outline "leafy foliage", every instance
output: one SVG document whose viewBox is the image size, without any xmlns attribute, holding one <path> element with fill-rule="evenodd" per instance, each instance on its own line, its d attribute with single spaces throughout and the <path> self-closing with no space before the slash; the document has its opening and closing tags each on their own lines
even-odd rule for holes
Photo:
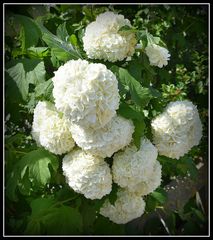
<svg viewBox="0 0 213 240">
<path fill-rule="evenodd" d="M 113 63 L 98 61 L 92 61 L 103 63 L 116 74 L 119 84 L 121 102 L 117 113 L 122 116 L 133 121 L 135 128 L 133 136 L 135 145 L 139 148 L 141 136 L 146 136 L 152 141 L 150 122 L 156 115 L 162 112 L 167 103 L 171 101 L 189 99 L 197 105 L 203 126 L 203 137 L 199 146 L 195 147 L 187 154 L 177 161 L 163 156 L 158 156 L 158 160 L 162 166 L 162 183 L 160 187 L 144 198 L 146 202 L 146 215 L 150 214 L 157 208 L 162 208 L 168 199 L 163 187 L 171 181 L 171 177 L 191 175 L 192 180 L 196 181 L 198 171 L 196 165 L 201 163 L 207 164 L 208 154 L 208 23 L 208 5 L 84 5 L 5 5 L 5 138 L 5 180 L 6 186 L 5 195 L 6 203 L 5 210 L 6 234 L 28 235 L 112 235 L 139 234 L 143 235 L 176 234 L 207 234 L 207 215 L 193 196 L 181 211 L 172 212 L 162 225 L 161 218 L 147 221 L 142 229 L 137 229 L 132 233 L 127 225 L 118 225 L 113 223 L 99 214 L 99 210 L 107 197 L 112 204 L 116 201 L 118 187 L 114 182 L 111 193 L 100 200 L 92 201 L 75 192 L 66 184 L 61 167 L 62 156 L 57 156 L 37 146 L 31 136 L 31 126 L 34 108 L 39 100 L 54 101 L 52 94 L 53 85 L 51 80 L 54 71 L 68 60 L 81 58 L 90 61 L 83 50 L 82 38 L 84 34 L 85 27 L 99 14 L 108 10 L 121 13 L 131 21 L 133 27 L 124 26 L 119 31 L 135 33 L 141 48 L 137 50 L 131 60 Z M 162 69 L 150 66 L 148 58 L 144 52 L 145 48 L 150 41 L 167 48 L 172 56 L 168 65 Z M 112 165 L 112 157 L 107 160 Z M 202 202 L 207 201 L 204 196 Z"/>
<path fill-rule="evenodd" d="M 72 59 L 77 59 L 82 56 L 77 52 L 77 51 L 72 45 L 70 41 L 69 43 L 69 37 L 68 33 L 66 29 L 66 23 L 59 25 L 56 32 L 57 32 L 57 36 L 48 31 L 42 24 L 43 23 L 38 22 L 38 26 L 40 27 L 42 34 L 42 38 L 51 50 L 52 53 L 57 59 L 65 62 Z"/>
<path fill-rule="evenodd" d="M 57 157 L 47 151 L 42 149 L 38 149 L 30 152 L 23 156 L 16 164 L 13 171 L 10 173 L 9 178 L 7 184 L 7 191 L 8 197 L 12 200 L 17 200 L 17 198 L 15 192 L 17 187 L 19 187 L 19 189 L 22 193 L 27 195 L 29 194 L 31 189 L 31 185 L 38 188 L 42 186 L 43 186 L 49 182 L 51 175 L 49 167 L 49 163 L 51 165 L 53 170 L 57 171 L 58 166 L 58 162 Z"/>
<path fill-rule="evenodd" d="M 17 60 L 11 61 L 8 65 L 7 72 L 9 76 L 16 84 L 22 96 L 23 100 L 26 100 L 29 92 L 29 85 L 32 84 L 35 86 L 40 83 L 43 83 L 45 80 L 45 76 L 46 70 L 45 72 L 44 62 L 36 59 L 20 59 L 22 60 Z"/>
<path fill-rule="evenodd" d="M 29 221 L 24 234 L 30 235 L 43 234 L 54 235 L 58 234 L 61 235 L 78 234 L 82 229 L 82 219 L 77 209 L 72 208 L 68 206 L 57 206 L 57 203 L 54 203 L 54 200 L 50 198 L 39 198 L 32 201 L 31 204 L 32 213 L 29 217 Z"/>
<path fill-rule="evenodd" d="M 30 18 L 26 16 L 20 15 L 14 15 L 14 18 L 22 25 L 21 34 L 21 45 L 22 51 L 30 47 L 36 46 L 38 42 L 41 35 L 41 33 L 40 31 L 33 20 Z"/>
</svg>

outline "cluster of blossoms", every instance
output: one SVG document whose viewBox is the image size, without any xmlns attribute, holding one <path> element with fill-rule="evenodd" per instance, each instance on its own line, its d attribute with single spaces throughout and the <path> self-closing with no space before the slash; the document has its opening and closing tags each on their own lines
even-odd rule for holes
<svg viewBox="0 0 213 240">
<path fill-rule="evenodd" d="M 94 64 L 84 60 L 70 60 L 58 69 L 55 73 L 55 75 L 52 79 L 54 86 L 53 91 L 53 95 L 55 99 L 55 105 L 58 111 L 63 112 L 66 117 L 73 123 L 86 127 L 100 128 L 107 124 L 115 114 L 119 106 L 119 100 L 120 100 L 118 88 L 118 82 L 115 75 L 102 64 Z"/>
<path fill-rule="evenodd" d="M 110 193 L 112 186 L 112 177 L 109 166 L 104 160 L 104 158 L 123 148 L 131 142 L 134 129 L 132 121 L 116 115 L 116 110 L 119 105 L 119 99 L 118 82 L 115 75 L 102 64 L 90 64 L 84 60 L 70 60 L 56 71 L 53 80 L 53 95 L 55 99 L 55 107 L 52 103 L 44 102 L 39 102 L 34 111 L 34 117 L 32 129 L 32 134 L 38 145 L 42 146 L 51 152 L 58 154 L 68 153 L 63 159 L 62 167 L 69 186 L 77 192 L 84 194 L 85 198 L 96 199 L 100 199 L 105 195 Z M 75 142 L 82 150 L 73 149 Z"/>
<path fill-rule="evenodd" d="M 136 45 L 137 41 L 134 33 L 130 31 L 121 31 L 122 27 L 126 26 L 131 28 L 131 24 L 129 20 L 124 18 L 124 16 L 120 14 L 116 14 L 112 12 L 106 12 L 97 16 L 96 21 L 92 22 L 86 27 L 85 34 L 83 38 L 83 46 L 86 53 L 89 58 L 94 59 L 101 59 L 106 60 L 111 62 L 120 61 L 130 58 L 135 52 Z M 145 49 L 145 52 L 149 59 L 150 65 L 157 66 L 160 68 L 167 65 L 170 58 L 170 55 L 167 49 L 156 44 L 151 41 Z"/>
<path fill-rule="evenodd" d="M 128 189 L 128 191 L 136 193 L 140 195 L 146 195 L 154 190 L 160 185 L 161 181 L 161 165 L 157 160 L 158 152 L 155 146 L 147 139 L 142 139 L 141 142 L 140 148 L 141 149 L 137 150 L 136 146 L 132 145 L 128 146 L 123 152 L 116 153 L 113 158 L 112 172 L 113 174 L 113 180 L 120 186 Z"/>
<path fill-rule="evenodd" d="M 124 224 L 136 218 L 141 216 L 144 212 L 145 208 L 145 203 L 143 199 L 142 199 L 140 195 L 135 194 L 123 189 L 119 189 L 117 193 L 117 199 L 114 205 L 110 204 L 109 200 L 106 200 L 100 210 L 100 214 L 104 216 L 109 218 L 112 221 L 118 224 Z"/>
<path fill-rule="evenodd" d="M 130 143 L 132 139 L 132 135 L 134 131 L 134 126 L 131 120 L 128 120 L 124 118 L 119 116 L 114 116 L 112 120 L 101 129 L 85 128 L 75 124 L 70 125 L 70 130 L 75 141 L 79 147 L 88 152 L 94 155 L 99 156 L 104 158 L 112 156 L 114 152 L 116 152 L 126 146 Z"/>
<path fill-rule="evenodd" d="M 63 171 L 68 183 L 70 187 L 74 189 L 76 192 L 84 194 L 85 197 L 91 199 L 101 199 L 105 195 L 111 193 L 112 178 L 108 164 L 104 160 L 103 158 L 94 156 L 82 150 L 74 150 L 66 155 L 63 160 Z"/>
<path fill-rule="evenodd" d="M 62 116 L 57 111 L 52 103 L 47 102 L 39 102 L 38 103 L 34 110 L 34 117 L 32 127 L 32 136 L 36 141 L 37 145 L 42 146 L 49 151 L 55 154 L 63 154 L 68 152 L 72 150 L 75 144 L 75 143 L 69 130 L 69 122 Z"/>
<path fill-rule="evenodd" d="M 145 49 L 145 53 L 146 53 L 149 59 L 150 63 L 150 65 L 157 66 L 160 68 L 167 65 L 168 63 L 169 58 L 170 60 L 170 55 L 167 49 L 158 45 L 154 44 L 148 44 L 148 45 Z"/>
<path fill-rule="evenodd" d="M 130 57 L 134 54 L 137 41 L 134 33 L 125 32 L 119 31 L 122 27 L 127 26 L 131 27 L 130 21 L 124 18 L 124 16 L 119 14 L 119 15 L 112 12 L 106 12 L 99 15 L 94 22 L 90 23 L 86 28 L 85 33 L 83 40 L 84 49 L 86 52 L 89 58 L 94 59 L 101 59 L 111 61 L 109 62 L 121 61 L 128 57 Z"/>
<path fill-rule="evenodd" d="M 196 106 L 191 102 L 187 100 L 182 101 L 170 102 L 163 113 L 156 117 L 151 123 L 153 135 L 153 141 L 157 148 L 158 148 L 159 154 L 172 158 L 178 159 L 185 154 L 194 146 L 198 145 L 200 140 L 202 136 L 202 126 Z"/>
<path fill-rule="evenodd" d="M 144 212 L 145 207 L 145 203 L 142 196 L 146 195 L 152 192 L 160 185 L 161 181 L 161 166 L 157 159 L 158 151 L 152 144 L 149 140 L 144 138 L 145 139 L 141 139 L 141 143 L 139 151 L 133 144 L 126 147 L 124 151 L 116 153 L 113 158 L 112 173 L 113 181 L 118 184 L 121 188 L 117 194 L 117 198 L 114 205 L 110 204 L 109 200 L 106 200 L 104 204 L 100 210 L 100 214 L 108 218 L 112 221 L 118 224 L 126 223 L 136 218 L 141 216 Z"/>
<path fill-rule="evenodd" d="M 53 94 L 55 105 L 45 101 L 39 102 L 34 111 L 34 117 L 32 127 L 32 135 L 37 144 L 56 154 L 66 154 L 62 161 L 62 169 L 67 182 L 72 189 L 90 199 L 100 199 L 111 192 L 113 182 L 117 184 L 120 188 L 117 193 L 117 199 L 113 205 L 107 199 L 100 210 L 100 214 L 119 224 L 124 224 L 142 215 L 145 208 L 145 203 L 142 197 L 154 191 L 161 183 L 161 166 L 157 159 L 158 153 L 174 158 L 182 156 L 193 146 L 198 144 L 202 134 L 202 127 L 196 107 L 190 102 L 186 101 L 170 103 L 164 112 L 152 122 L 152 127 L 155 147 L 146 137 L 141 139 L 139 151 L 132 142 L 132 137 L 134 130 L 134 125 L 132 121 L 117 115 L 116 111 L 119 107 L 120 98 L 117 78 L 104 64 L 94 63 L 78 59 L 80 60 L 71 60 L 59 67 L 52 79 L 53 83 Z M 131 27 L 129 20 L 120 15 L 110 12 L 98 15 L 95 22 L 90 23 L 87 27 L 83 39 L 84 48 L 89 58 L 107 60 L 112 62 L 121 61 L 133 55 L 137 41 L 135 34 L 130 31 L 120 31 L 123 26 Z M 167 49 L 152 43 L 147 46 L 145 50 L 151 65 L 162 67 L 168 64 L 170 55 Z M 105 157 L 112 157 L 112 168 L 104 161 Z"/>
</svg>

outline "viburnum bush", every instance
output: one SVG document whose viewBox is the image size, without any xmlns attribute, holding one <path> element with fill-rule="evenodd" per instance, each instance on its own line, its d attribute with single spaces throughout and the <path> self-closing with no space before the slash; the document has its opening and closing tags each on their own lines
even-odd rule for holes
<svg viewBox="0 0 213 240">
<path fill-rule="evenodd" d="M 124 6 L 120 5 L 53 5 L 23 6 L 5 5 L 5 181 L 6 225 L 5 234 L 12 235 L 107 235 L 186 234 L 192 232 L 206 233 L 206 219 L 202 204 L 190 207 L 191 218 L 184 212 L 173 213 L 166 223 L 161 219 L 156 225 L 158 232 L 149 229 L 148 225 L 134 232 L 130 226 L 136 220 L 152 213 L 158 208 L 162 208 L 169 198 L 164 188 L 177 176 L 189 177 L 195 182 L 198 175 L 198 164 L 207 165 L 207 115 L 208 111 L 206 102 L 208 90 L 207 67 L 205 47 L 205 30 L 192 32 L 188 25 L 193 17 L 193 7 L 133 5 Z M 198 23 L 207 11 L 205 7 L 195 7 Z M 182 22 L 178 20 L 180 12 L 185 14 Z M 168 16 L 163 22 L 161 16 Z M 193 214 L 197 215 L 192 223 Z"/>
</svg>

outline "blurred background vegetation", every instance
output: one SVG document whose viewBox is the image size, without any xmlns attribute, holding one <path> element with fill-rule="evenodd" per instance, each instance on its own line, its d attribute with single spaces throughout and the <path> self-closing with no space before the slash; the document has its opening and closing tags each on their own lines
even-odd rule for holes
<svg viewBox="0 0 213 240">
<path fill-rule="evenodd" d="M 166 44 L 171 55 L 171 59 L 166 67 L 160 69 L 155 67 L 155 73 L 151 75 L 153 85 L 162 92 L 164 103 L 177 100 L 190 99 L 198 108 L 203 126 L 203 135 L 200 145 L 192 149 L 189 153 L 195 164 L 204 164 L 208 167 L 208 112 L 209 76 L 208 72 L 209 56 L 209 37 L 208 5 L 59 5 L 51 4 L 49 5 L 5 5 L 5 23 L 4 42 L 5 66 L 10 65 L 13 60 L 26 58 L 33 59 L 40 59 L 44 61 L 47 79 L 51 78 L 55 69 L 61 64 L 60 60 L 53 55 L 31 26 L 27 26 L 21 19 L 14 18 L 14 14 L 25 16 L 35 19 L 43 17 L 45 27 L 55 35 L 59 25 L 66 22 L 67 33 L 71 36 L 70 40 L 84 56 L 82 49 L 82 38 L 86 25 L 95 19 L 97 15 L 108 10 L 112 10 L 122 14 L 138 29 L 146 29 L 155 36 L 159 36 Z M 98 234 L 136 234 L 159 235 L 163 234 L 184 235 L 199 235 L 208 233 L 208 185 L 205 185 L 191 197 L 183 209 L 173 212 L 169 217 L 165 227 L 159 219 L 149 220 L 142 229 L 132 231 L 128 224 L 124 226 L 117 226 L 100 217 L 94 229 L 83 233 Z M 27 146 L 28 151 L 35 148 L 33 141 L 29 136 L 31 128 L 29 123 L 32 122 L 32 111 L 37 102 L 44 96 L 33 94 L 33 85 L 29 85 L 29 94 L 24 100 L 12 82 L 6 74 L 5 89 L 5 134 L 6 138 L 5 147 L 5 160 L 6 168 L 5 177 L 11 170 L 15 162 L 20 158 L 22 146 Z M 6 196 L 5 223 L 5 234 L 23 234 L 25 225 L 30 212 L 30 199 L 19 194 L 19 201 L 13 201 Z M 186 175 L 186 166 L 178 162 L 175 167 L 164 159 L 164 171 L 163 176 L 165 183 L 169 181 L 171 176 Z M 150 196 L 147 205 L 147 213 L 163 206 L 164 200 L 155 196 Z M 152 110 L 150 118 L 156 115 L 162 109 L 158 109 L 158 103 L 153 100 L 149 106 Z M 29 41 L 35 42 L 41 49 L 34 49 L 28 46 Z M 38 191 L 32 198 L 43 193 Z"/>
</svg>

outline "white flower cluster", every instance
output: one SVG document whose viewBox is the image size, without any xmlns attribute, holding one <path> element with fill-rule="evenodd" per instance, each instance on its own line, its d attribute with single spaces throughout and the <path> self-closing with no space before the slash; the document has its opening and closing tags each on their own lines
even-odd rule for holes
<svg viewBox="0 0 213 240">
<path fill-rule="evenodd" d="M 119 107 L 120 98 L 116 76 L 104 65 L 99 63 L 94 64 L 84 60 L 70 60 L 58 69 L 52 79 L 53 83 L 53 96 L 55 100 L 55 105 L 46 101 L 38 103 L 34 111 L 34 117 L 32 127 L 32 135 L 37 144 L 56 154 L 62 154 L 67 153 L 62 160 L 62 169 L 68 185 L 75 191 L 90 199 L 100 199 L 111 192 L 113 180 L 120 188 L 117 193 L 117 199 L 113 205 L 107 199 L 100 210 L 101 214 L 117 224 L 124 224 L 142 215 L 145 209 L 145 203 L 142 197 L 154 191 L 161 183 L 161 166 L 157 159 L 158 153 L 173 158 L 178 158 L 188 152 L 194 145 L 198 145 L 202 135 L 202 127 L 197 108 L 190 101 L 183 101 L 171 102 L 167 107 L 164 112 L 152 121 L 152 128 L 154 145 L 146 138 L 141 139 L 139 151 L 131 142 L 134 129 L 133 122 L 117 115 L 116 111 Z M 124 26 L 131 26 L 130 22 L 122 16 L 109 11 L 98 16 L 95 22 L 90 23 L 87 27 L 83 39 L 84 48 L 89 58 L 107 60 L 112 62 L 121 61 L 133 55 L 135 50 L 136 42 L 135 34 L 130 31 L 119 31 Z M 151 65 L 162 67 L 167 65 L 170 57 L 168 50 L 158 45 L 149 43 L 145 50 Z M 104 157 L 113 157 L 112 170 L 105 161 Z M 79 148 L 74 149 L 75 141 Z"/>
<path fill-rule="evenodd" d="M 158 148 L 159 154 L 164 155 L 168 157 L 178 159 L 185 154 L 194 146 L 198 145 L 200 140 L 202 136 L 202 126 L 197 108 L 193 103 L 187 100 L 183 100 L 185 101 L 180 101 L 170 102 L 163 113 L 156 117 L 151 123 L 153 135 L 153 141 L 156 147 Z"/>
<path fill-rule="evenodd" d="M 102 64 L 90 64 L 84 60 L 71 60 L 59 68 L 55 73 L 53 80 L 54 85 L 53 94 L 57 108 L 64 113 L 70 122 L 69 128 L 71 133 L 79 147 L 87 151 L 78 150 L 73 151 L 66 155 L 63 160 L 63 171 L 69 185 L 75 191 L 85 195 L 86 198 L 95 199 L 99 199 L 111 192 L 112 178 L 109 167 L 102 157 L 110 156 L 115 152 L 129 144 L 132 138 L 134 127 L 132 122 L 123 118 L 116 116 L 116 110 L 119 105 L 119 100 L 118 83 L 115 75 Z"/>
<path fill-rule="evenodd" d="M 170 55 L 167 49 L 158 45 L 154 44 L 148 44 L 148 45 L 145 49 L 145 53 L 146 53 L 149 59 L 150 63 L 150 65 L 157 66 L 160 68 L 167 65 L 168 63 L 169 58 L 170 60 Z"/>
<path fill-rule="evenodd" d="M 144 213 L 145 207 L 145 203 L 143 199 L 140 195 L 134 194 L 122 189 L 123 190 L 118 190 L 117 194 L 117 198 L 114 204 L 115 205 L 110 204 L 109 200 L 106 200 L 100 210 L 100 214 L 104 216 L 109 218 L 112 221 L 118 224 L 124 224 L 134 219 L 139 217 Z"/>
<path fill-rule="evenodd" d="M 116 153 L 113 158 L 112 172 L 113 176 L 113 181 L 123 188 L 127 188 L 128 191 L 136 193 L 140 195 L 145 195 L 153 191 L 160 185 L 161 181 L 161 166 L 157 159 L 158 154 L 157 150 L 151 142 L 147 139 L 142 139 L 141 142 L 140 148 L 141 149 L 137 150 L 136 146 L 132 145 L 127 147 L 123 152 Z"/>
<path fill-rule="evenodd" d="M 38 102 L 34 110 L 34 115 L 32 127 L 32 135 L 35 140 L 39 146 L 43 146 L 46 149 L 55 154 L 63 154 L 68 152 L 72 150 L 75 144 L 75 143 L 69 130 L 69 126 L 68 121 L 57 112 L 53 104 L 48 102 Z"/>
<path fill-rule="evenodd" d="M 85 34 L 83 38 L 83 45 L 86 52 L 89 58 L 94 59 L 101 59 L 111 61 L 109 62 L 121 61 L 128 57 L 130 57 L 134 54 L 137 41 L 134 33 L 128 32 L 124 32 L 118 31 L 124 26 L 131 26 L 129 19 L 125 19 L 123 15 L 112 13 L 114 12 L 105 12 L 96 17 L 96 21 L 92 22 L 86 27 Z"/>
<path fill-rule="evenodd" d="M 159 187 L 161 183 L 161 179 L 162 175 L 161 176 L 162 171 L 162 167 L 160 163 L 157 161 L 155 161 L 153 168 L 149 177 L 146 181 L 141 181 L 141 182 L 137 184 L 132 186 L 131 192 L 133 192 L 137 194 L 140 194 L 141 196 L 146 195 L 152 192 L 158 187 Z"/>
<path fill-rule="evenodd" d="M 53 95 L 55 99 L 55 104 L 57 109 L 65 114 L 66 117 L 73 123 L 83 126 L 97 128 L 95 129 L 102 127 L 107 124 L 116 113 L 119 106 L 119 100 L 120 100 L 118 88 L 118 82 L 114 74 L 102 64 L 90 64 L 85 60 L 70 60 L 58 69 L 55 73 L 55 75 L 52 80 L 54 85 L 53 91 Z"/>
<path fill-rule="evenodd" d="M 70 125 L 70 130 L 75 141 L 79 147 L 88 152 L 94 155 L 99 156 L 104 158 L 112 156 L 114 152 L 116 152 L 126 146 L 130 143 L 132 139 L 132 135 L 134 131 L 134 126 L 132 121 L 119 116 L 114 116 L 111 121 L 102 128 L 96 130 L 92 128 L 84 128 L 78 125 L 74 124 Z"/>
<path fill-rule="evenodd" d="M 63 163 L 62 168 L 65 176 L 70 187 L 75 191 L 82 194 L 87 198 L 92 199 L 101 199 L 105 195 L 111 193 L 112 178 L 109 167 L 103 158 L 97 157 L 85 152 L 82 150 L 74 150 L 66 155 L 63 159 Z"/>
</svg>

